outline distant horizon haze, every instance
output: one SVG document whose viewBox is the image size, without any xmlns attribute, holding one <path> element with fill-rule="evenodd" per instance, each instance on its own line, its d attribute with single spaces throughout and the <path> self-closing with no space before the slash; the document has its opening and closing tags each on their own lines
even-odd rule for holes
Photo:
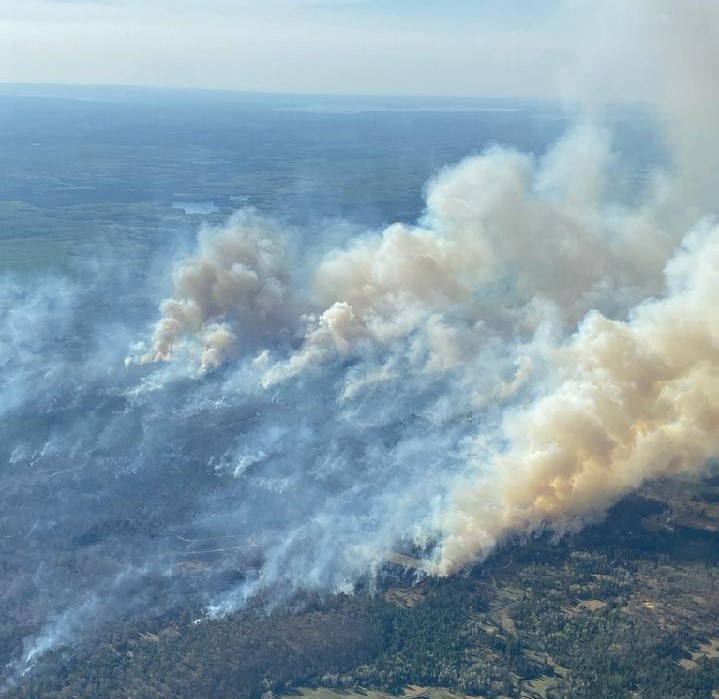
<svg viewBox="0 0 719 699">
<path fill-rule="evenodd" d="M 276 93 L 397 96 L 480 97 L 513 97 L 570 100 L 597 98 L 616 100 L 646 98 L 654 84 L 653 61 L 636 60 L 644 50 L 641 27 L 656 14 L 655 4 L 644 0 L 629 7 L 612 0 L 598 8 L 584 0 L 564 0 L 551 2 L 508 0 L 450 0 L 440 5 L 424 0 L 293 0 L 180 2 L 123 0 L 0 0 L 0 83 L 26 83 L 139 86 L 196 89 L 222 89 Z M 670 25 L 674 19 L 665 12 L 659 18 Z"/>
<path fill-rule="evenodd" d="M 329 107 L 335 102 L 361 111 L 374 110 L 426 111 L 511 111 L 530 105 L 552 105 L 569 114 L 581 111 L 584 107 L 580 100 L 562 99 L 556 96 L 536 96 L 521 94 L 496 95 L 424 94 L 369 93 L 256 90 L 233 88 L 222 88 L 187 86 L 166 86 L 143 84 L 60 82 L 24 82 L 0 81 L 0 97 L 7 96 L 29 98 L 64 98 L 87 100 L 100 99 L 103 94 L 136 98 L 142 95 L 156 95 L 160 97 L 198 98 L 239 100 L 278 101 L 277 109 L 302 110 Z M 628 99 L 606 100 L 604 107 L 608 108 L 637 107 L 642 108 L 650 105 L 646 100 Z M 300 104 L 303 99 L 308 104 Z"/>
</svg>

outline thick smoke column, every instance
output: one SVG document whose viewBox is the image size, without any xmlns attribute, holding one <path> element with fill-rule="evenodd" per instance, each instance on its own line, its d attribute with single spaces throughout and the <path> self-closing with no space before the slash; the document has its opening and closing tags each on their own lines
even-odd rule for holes
<svg viewBox="0 0 719 699">
<path fill-rule="evenodd" d="M 446 573 L 476 559 L 509 532 L 530 532 L 546 524 L 559 531 L 573 530 L 603 515 L 611 504 L 649 479 L 674 474 L 694 474 L 701 471 L 709 458 L 719 453 L 719 373 L 716 360 L 719 355 L 719 227 L 702 228 L 688 237 L 682 250 L 668 265 L 668 286 L 665 298 L 643 303 L 631 312 L 629 322 L 614 321 L 594 312 L 585 317 L 573 339 L 555 350 L 552 372 L 546 381 L 556 384 L 525 409 L 510 411 L 505 415 L 503 435 L 510 447 L 487 456 L 479 446 L 476 458 L 482 460 L 476 474 L 458 487 L 443 525 L 444 538 L 438 569 Z"/>
<path fill-rule="evenodd" d="M 651 95 L 667 134 L 675 171 L 672 177 L 660 176 L 654 201 L 655 216 L 677 231 L 694 226 L 666 266 L 666 288 L 661 299 L 645 301 L 628 310 L 626 321 L 590 311 L 573 336 L 551 348 L 546 377 L 535 388 L 530 406 L 506 411 L 496 440 L 507 446 L 488 449 L 484 440 L 477 440 L 471 474 L 459 482 L 442 526 L 443 537 L 437 569 L 446 573 L 481 557 L 508 533 L 532 531 L 546 526 L 565 532 L 602 517 L 610 505 L 647 480 L 676 473 L 697 474 L 719 450 L 715 434 L 719 416 L 716 316 L 719 230 L 711 221 L 693 225 L 702 215 L 715 216 L 719 202 L 719 153 L 712 135 L 719 117 L 719 99 L 716 84 L 719 67 L 719 7 L 710 0 L 691 0 L 680 5 L 664 0 L 645 0 L 638 4 L 608 3 L 611 10 L 626 20 L 632 15 L 636 45 L 646 41 L 658 90 Z M 651 237 L 636 241 L 650 254 L 655 253 Z"/>
</svg>

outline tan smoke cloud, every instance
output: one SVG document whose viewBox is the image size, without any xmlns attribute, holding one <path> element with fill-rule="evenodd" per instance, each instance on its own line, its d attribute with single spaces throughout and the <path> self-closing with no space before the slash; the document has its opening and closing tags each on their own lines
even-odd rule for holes
<svg viewBox="0 0 719 699">
<path fill-rule="evenodd" d="M 180 261 L 173 270 L 173 295 L 160 304 L 161 317 L 155 327 L 151 350 L 140 357 L 141 362 L 168 361 L 174 350 L 188 340 L 199 340 L 202 368 L 216 367 L 236 352 L 238 343 L 245 341 L 251 344 L 274 335 L 283 328 L 289 317 L 290 295 L 288 287 L 289 275 L 283 247 L 277 240 L 277 231 L 270 222 L 249 212 L 241 212 L 232 217 L 224 227 L 203 229 L 198 235 L 198 253 Z"/>
<path fill-rule="evenodd" d="M 428 193 L 428 214 L 439 229 L 468 242 L 480 238 L 485 250 L 490 251 L 491 266 L 484 273 L 511 280 L 515 296 L 508 294 L 507 302 L 517 304 L 538 294 L 556 302 L 568 321 L 576 321 L 590 308 L 607 301 L 620 306 L 659 289 L 662 268 L 676 243 L 676 234 L 664 230 L 654 215 L 654 192 L 637 207 L 627 208 L 607 200 L 605 192 L 613 158 L 607 133 L 588 124 L 571 130 L 538 164 L 527 156 L 498 149 L 478 158 L 469 159 L 438 177 Z"/>
<path fill-rule="evenodd" d="M 504 285 L 502 296 L 494 299 L 492 312 L 515 309 L 541 296 L 556 306 L 567 323 L 577 322 L 590 308 L 623 309 L 661 289 L 662 270 L 679 236 L 661 227 L 655 218 L 653 190 L 646 203 L 631 209 L 605 203 L 604 188 L 612 157 L 607 136 L 602 130 L 586 125 L 571 132 L 540 162 L 511 150 L 497 148 L 439 173 L 428 189 L 425 227 L 390 226 L 380 235 L 364 238 L 327 255 L 315 271 L 315 302 L 326 310 L 306 315 L 304 343 L 294 355 L 270 368 L 262 381 L 266 386 L 288 378 L 318 364 L 380 348 L 394 347 L 415 333 L 424 334 L 427 343 L 438 349 L 438 316 L 460 316 L 464 323 L 482 323 L 488 308 L 477 299 L 492 284 Z M 462 361 L 457 329 L 447 332 L 454 319 L 447 317 L 443 335 L 449 356 L 434 355 L 423 371 L 454 367 Z"/>
<path fill-rule="evenodd" d="M 502 537 L 547 526 L 562 533 L 602 517 L 610 505 L 649 479 L 674 474 L 697 474 L 719 450 L 719 417 L 718 312 L 719 228 L 705 223 L 688 236 L 684 247 L 667 265 L 667 290 L 661 299 L 639 303 L 624 322 L 595 311 L 582 320 L 574 337 L 555 349 L 543 393 L 527 407 L 506 412 L 498 441 L 509 446 L 492 451 L 479 437 L 471 457 L 472 473 L 460 480 L 439 526 L 444 534 L 436 568 L 445 574 L 483 557 Z M 711 135 L 719 120 L 719 94 L 715 88 L 719 67 L 719 6 L 711 0 L 690 0 L 686 4 L 663 0 L 644 0 L 636 4 L 610 2 L 606 7 L 632 19 L 632 46 L 647 51 L 656 79 L 648 89 L 666 129 L 676 170 L 659 183 L 645 211 L 636 213 L 638 224 L 628 236 L 628 278 L 638 272 L 638 280 L 651 280 L 680 228 L 702 215 L 716 213 L 719 166 L 719 149 Z M 616 264 L 579 231 L 578 242 L 603 264 Z M 669 235 L 654 235 L 654 220 L 662 220 Z M 642 270 L 641 254 L 654 256 Z M 558 279 L 565 280 L 560 267 L 553 267 Z"/>
<path fill-rule="evenodd" d="M 695 225 L 716 203 L 718 150 L 709 134 L 719 121 L 719 99 L 712 85 L 719 73 L 719 9 L 704 0 L 688 0 L 686 6 L 657 0 L 643 0 L 631 6 L 632 30 L 647 32 L 636 45 L 653 45 L 654 72 L 664 78 L 656 94 L 670 128 L 676 171 L 656 175 L 617 201 L 617 164 L 607 132 L 587 122 L 574 128 L 542 159 L 497 146 L 441 172 L 428 184 L 425 215 L 417 226 L 394 224 L 378 234 L 362 236 L 326 254 L 314 271 L 312 288 L 292 299 L 287 261 L 273 224 L 250 214 L 239 214 L 223 228 L 201 232 L 197 253 L 176 265 L 172 298 L 163 301 L 151 348 L 142 361 L 169 360 L 174 350 L 186 344 L 197 346 L 201 368 L 210 369 L 236 357 L 242 344 L 256 353 L 252 366 L 264 388 L 316 371 L 314 388 L 345 404 L 371 387 L 394 381 L 410 394 L 417 376 L 453 374 L 441 391 L 447 414 L 458 420 L 493 403 L 506 408 L 498 433 L 462 435 L 468 466 L 436 519 L 440 540 L 435 570 L 445 574 L 479 559 L 509 533 L 527 533 L 546 526 L 563 533 L 602 516 L 610 505 L 648 479 L 674 473 L 696 473 L 719 448 L 719 330 L 719 227 Z M 515 372 L 479 381 L 478 372 L 489 373 L 512 364 Z M 296 331 L 294 348 L 278 341 L 288 327 Z M 344 377 L 322 384 L 323 366 Z M 676 254 L 687 228 L 696 228 Z M 482 354 L 491 342 L 500 350 Z M 612 0 L 606 7 L 628 7 Z"/>
<path fill-rule="evenodd" d="M 312 366 L 350 355 L 361 345 L 388 346 L 406 336 L 426 321 L 434 313 L 467 301 L 471 290 L 470 279 L 481 267 L 480 246 L 464 247 L 431 231 L 397 224 L 386 229 L 382 235 L 361 240 L 347 249 L 329 254 L 314 273 L 318 301 L 329 304 L 325 311 L 305 317 L 305 334 L 303 346 L 287 360 L 270 368 L 263 380 L 265 386 L 290 377 Z"/>
<path fill-rule="evenodd" d="M 215 368 L 221 365 L 225 360 L 227 353 L 231 352 L 237 340 L 236 336 L 231 327 L 226 323 L 220 324 L 212 324 L 207 327 L 203 337 L 203 350 L 201 358 L 201 369 Z"/>
<path fill-rule="evenodd" d="M 613 158 L 606 132 L 586 124 L 570 132 L 541 161 L 509 149 L 496 148 L 441 172 L 428 187 L 426 216 L 420 228 L 395 223 L 380 234 L 364 236 L 326 255 L 314 272 L 314 290 L 297 325 L 304 327 L 302 347 L 290 357 L 279 361 L 267 371 L 262 383 L 269 385 L 291 377 L 312 366 L 374 348 L 385 348 L 420 331 L 437 345 L 436 319 L 434 329 L 426 326 L 435 315 L 460 314 L 465 322 L 481 323 L 487 310 L 476 298 L 489 287 L 502 284 L 505 292 L 493 302 L 493 313 L 518 307 L 539 296 L 555 304 L 566 323 L 575 323 L 589 308 L 622 309 L 661 289 L 661 271 L 679 237 L 677 233 L 659 225 L 655 212 L 657 200 L 652 189 L 643 204 L 629 209 L 606 201 L 605 189 Z M 142 361 L 169 361 L 174 348 L 190 339 L 209 348 L 220 338 L 210 328 L 222 323 L 225 330 L 221 350 L 208 353 L 202 366 L 213 367 L 236 355 L 239 345 L 249 338 L 271 340 L 291 322 L 287 263 L 277 232 L 269 222 L 247 213 L 236 215 L 224 228 L 205 230 L 199 236 L 197 253 L 179 262 L 173 273 L 174 294 L 161 304 L 151 350 L 142 356 Z M 432 368 L 458 364 L 435 356 Z"/>
<path fill-rule="evenodd" d="M 696 233 L 669 267 L 669 288 L 666 297 L 637 306 L 628 322 L 613 321 L 598 313 L 589 314 L 569 343 L 557 349 L 553 379 L 557 384 L 529 407 L 506 415 L 503 431 L 510 448 L 492 455 L 476 454 L 476 474 L 460 482 L 442 525 L 444 537 L 438 571 L 450 572 L 482 556 L 508 532 L 528 532 L 547 524 L 560 531 L 570 530 L 602 515 L 612 503 L 650 478 L 672 474 L 698 472 L 719 449 L 719 282 L 719 226 Z"/>
</svg>

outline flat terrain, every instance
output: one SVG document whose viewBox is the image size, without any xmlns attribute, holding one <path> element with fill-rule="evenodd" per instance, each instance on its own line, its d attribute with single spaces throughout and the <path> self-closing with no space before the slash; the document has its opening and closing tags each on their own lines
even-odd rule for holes
<svg viewBox="0 0 719 699">
<path fill-rule="evenodd" d="M 508 545 L 463 577 L 417 579 L 415 568 L 388 561 L 380 594 L 299 598 L 291 607 L 274 609 L 268 617 L 260 605 L 222 620 L 199 619 L 191 609 L 124 626 L 90 647 L 52 653 L 34 678 L 7 696 L 40 699 L 107 697 L 185 697 L 216 699 L 278 695 L 323 699 L 384 699 L 399 695 L 409 699 L 465 697 L 539 699 L 611 699 L 641 697 L 651 699 L 710 699 L 719 685 L 719 535 L 706 526 L 711 520 L 709 507 L 688 526 L 645 527 L 644 522 L 680 517 L 683 511 L 710 504 L 719 492 L 719 479 L 710 479 L 699 485 L 674 481 L 657 484 L 615 506 L 606 522 L 555 543 L 542 538 Z"/>
<path fill-rule="evenodd" d="M 526 541 L 510 541 L 474 568 L 447 580 L 426 576 L 421 550 L 381 550 L 384 566 L 332 595 L 333 582 L 321 577 L 312 593 L 293 588 L 291 576 L 304 566 L 303 545 L 291 535 L 341 493 L 341 510 L 365 513 L 378 479 L 356 489 L 358 473 L 316 470 L 311 479 L 297 477 L 299 463 L 331 462 L 338 439 L 320 420 L 304 454 L 295 455 L 297 425 L 309 414 L 326 415 L 326 398 L 304 390 L 300 404 L 285 404 L 281 395 L 245 395 L 221 371 L 204 382 L 180 376 L 165 384 L 124 361 L 131 346 L 148 333 L 170 282 L 172 261 L 193 249 L 200 226 L 220 224 L 237 209 L 248 206 L 279 221 L 289 243 L 311 261 L 356 235 L 396 221 L 413 222 L 422 217 L 424 183 L 444 167 L 499 141 L 539 156 L 565 128 L 568 118 L 557 106 L 538 103 L 481 101 L 309 97 L 8 86 L 0 89 L 0 422 L 0 668 L 0 694 L 14 699 L 270 699 L 274 696 L 345 697 L 584 699 L 709 699 L 719 685 L 719 481 L 655 483 L 616 506 L 604 522 L 558 542 L 543 534 Z M 392 418 L 381 435 L 371 420 L 348 436 L 347 454 L 383 454 L 404 424 L 419 433 L 425 423 L 414 414 Z M 622 115 L 616 143 L 636 172 L 661 159 L 644 121 Z M 286 545 L 294 571 L 276 571 L 274 588 L 263 579 L 263 547 Z M 255 592 L 224 617 L 207 614 L 208 605 L 246 588 Z M 318 518 L 319 550 L 345 547 Z M 240 459 L 250 463 L 248 480 L 237 480 L 222 468 Z M 277 442 L 265 464 L 265 444 Z"/>
</svg>

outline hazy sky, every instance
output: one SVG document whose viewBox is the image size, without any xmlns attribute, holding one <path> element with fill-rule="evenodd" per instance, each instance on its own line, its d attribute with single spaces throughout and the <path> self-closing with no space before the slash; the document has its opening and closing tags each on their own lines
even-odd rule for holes
<svg viewBox="0 0 719 699">
<path fill-rule="evenodd" d="M 0 82 L 44 82 L 184 86 L 273 91 L 394 94 L 560 96 L 578 65 L 577 52 L 582 42 L 578 15 L 586 16 L 588 0 L 0 0 Z"/>
</svg>

